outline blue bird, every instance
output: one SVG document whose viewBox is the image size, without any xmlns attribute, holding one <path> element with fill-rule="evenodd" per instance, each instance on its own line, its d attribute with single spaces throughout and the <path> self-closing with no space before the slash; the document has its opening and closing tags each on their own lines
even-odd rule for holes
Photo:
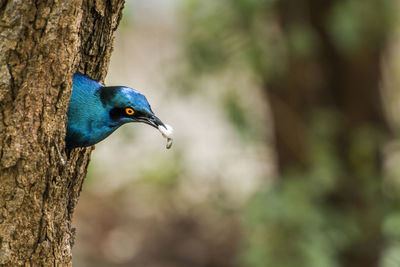
<svg viewBox="0 0 400 267">
<path fill-rule="evenodd" d="M 78 72 L 73 77 L 73 89 L 67 114 L 68 120 L 67 126 L 66 143 L 66 148 L 85 147 L 93 145 L 101 141 L 107 137 L 123 124 L 130 122 L 143 122 L 152 126 L 160 129 L 160 126 L 166 128 L 162 121 L 155 116 L 146 98 L 139 92 L 131 88 L 123 86 L 112 86 L 106 87 L 99 83 Z"/>
</svg>

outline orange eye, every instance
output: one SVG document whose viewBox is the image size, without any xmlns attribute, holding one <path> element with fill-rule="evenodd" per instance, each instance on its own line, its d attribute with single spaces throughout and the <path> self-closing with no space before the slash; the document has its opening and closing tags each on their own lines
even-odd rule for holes
<svg viewBox="0 0 400 267">
<path fill-rule="evenodd" d="M 128 107 L 128 108 L 125 109 L 126 114 L 129 115 L 133 115 L 134 114 L 134 110 L 133 109 Z"/>
</svg>

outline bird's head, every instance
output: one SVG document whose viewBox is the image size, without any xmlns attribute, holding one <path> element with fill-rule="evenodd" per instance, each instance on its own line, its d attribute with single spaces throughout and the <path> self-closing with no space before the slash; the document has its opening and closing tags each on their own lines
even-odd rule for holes
<svg viewBox="0 0 400 267">
<path fill-rule="evenodd" d="M 99 96 L 104 108 L 109 111 L 110 118 L 114 123 L 119 125 L 130 122 L 142 122 L 150 125 L 156 128 L 160 125 L 166 127 L 161 120 L 155 116 L 145 96 L 133 89 L 128 87 L 120 86 L 111 86 L 109 87 L 104 87 L 100 88 L 99 92 Z"/>
</svg>

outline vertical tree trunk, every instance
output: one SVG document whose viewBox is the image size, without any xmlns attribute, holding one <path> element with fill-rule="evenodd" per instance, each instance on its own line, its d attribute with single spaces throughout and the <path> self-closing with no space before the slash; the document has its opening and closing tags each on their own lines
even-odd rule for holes
<svg viewBox="0 0 400 267">
<path fill-rule="evenodd" d="M 0 264 L 4 266 L 71 266 L 71 248 L 74 238 L 74 232 L 70 225 L 75 205 L 78 199 L 92 149 L 74 149 L 66 154 L 64 147 L 66 113 L 72 88 L 72 75 L 79 70 L 98 80 L 105 78 L 112 48 L 113 34 L 120 21 L 124 0 L 114 0 L 29 1 L 19 0 L 0 0 L 0 7 L 0 191 Z"/>
<path fill-rule="evenodd" d="M 312 161 L 312 117 L 322 110 L 328 110 L 335 114 L 337 120 L 321 122 L 327 124 L 337 123 L 329 139 L 332 151 L 340 169 L 334 190 L 324 198 L 323 209 L 330 210 L 336 215 L 331 218 L 339 217 L 352 222 L 358 234 L 354 236 L 348 235 L 349 242 L 340 249 L 338 257 L 341 267 L 378 267 L 381 251 L 384 245 L 381 231 L 382 223 L 382 197 L 379 184 L 382 171 L 382 163 L 379 155 L 382 148 L 382 137 L 389 134 L 388 127 L 383 110 L 380 92 L 380 72 L 381 55 L 384 49 L 387 29 L 383 28 L 375 32 L 365 32 L 355 47 L 340 47 L 340 42 L 335 37 L 330 24 L 335 7 L 347 1 L 280 0 L 278 13 L 285 36 L 289 42 L 296 30 L 303 30 L 302 34 L 308 34 L 316 46 L 302 54 L 289 44 L 289 49 L 286 73 L 280 77 L 276 77 L 266 84 L 274 118 L 279 167 L 282 172 L 293 169 L 306 173 L 310 170 Z M 367 18 L 378 22 L 382 14 L 378 9 Z M 338 229 L 342 234 L 347 235 L 345 228 Z"/>
</svg>

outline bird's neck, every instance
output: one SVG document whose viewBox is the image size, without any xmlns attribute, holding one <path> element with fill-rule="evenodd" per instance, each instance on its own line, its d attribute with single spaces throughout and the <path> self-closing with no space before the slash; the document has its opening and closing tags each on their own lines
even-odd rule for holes
<svg viewBox="0 0 400 267">
<path fill-rule="evenodd" d="M 94 144 L 102 140 L 108 136 L 122 124 L 111 120 L 109 113 L 111 107 L 103 105 L 99 97 L 99 90 L 102 88 L 88 88 L 76 87 L 72 93 L 68 114 L 68 118 L 72 120 L 68 125 L 70 132 L 74 132 L 78 134 L 81 142 L 90 145 Z"/>
</svg>

